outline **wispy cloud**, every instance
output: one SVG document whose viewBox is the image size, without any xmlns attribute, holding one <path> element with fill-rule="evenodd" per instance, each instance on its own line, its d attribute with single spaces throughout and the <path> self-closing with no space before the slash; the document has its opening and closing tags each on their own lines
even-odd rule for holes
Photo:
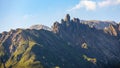
<svg viewBox="0 0 120 68">
<path fill-rule="evenodd" d="M 98 6 L 98 8 L 101 7 L 111 6 L 118 5 L 120 4 L 120 0 L 106 0 L 100 1 L 86 0 L 79 0 L 81 1 L 72 8 L 66 11 L 80 10 L 78 9 L 85 8 L 87 10 L 95 10 Z"/>
<path fill-rule="evenodd" d="M 71 9 L 67 11 L 77 10 L 83 8 L 87 9 L 88 10 L 92 10 L 96 9 L 96 2 L 87 0 L 82 0 L 84 1 L 81 1 L 75 6 Z"/>
<path fill-rule="evenodd" d="M 120 0 L 105 0 L 103 1 L 98 3 L 98 6 L 101 7 L 111 6 L 120 4 Z"/>
</svg>

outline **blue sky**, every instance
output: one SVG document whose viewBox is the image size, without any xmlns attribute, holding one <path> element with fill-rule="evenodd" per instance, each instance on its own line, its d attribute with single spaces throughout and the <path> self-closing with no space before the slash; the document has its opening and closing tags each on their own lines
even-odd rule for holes
<svg viewBox="0 0 120 68">
<path fill-rule="evenodd" d="M 62 17 L 63 19 L 65 15 L 65 14 L 69 13 L 71 16 L 71 18 L 76 17 L 77 17 L 83 20 L 113 20 L 117 22 L 120 22 L 120 0 L 0 0 L 0 32 L 5 31 L 9 31 L 11 29 L 22 28 L 26 28 L 32 26 L 30 25 L 38 24 L 48 25 L 50 28 L 55 21 L 60 21 Z"/>
</svg>

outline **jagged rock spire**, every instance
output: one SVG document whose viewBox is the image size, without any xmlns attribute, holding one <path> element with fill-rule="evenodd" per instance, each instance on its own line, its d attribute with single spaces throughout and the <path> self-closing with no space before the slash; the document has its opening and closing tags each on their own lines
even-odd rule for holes
<svg viewBox="0 0 120 68">
<path fill-rule="evenodd" d="M 73 18 L 74 23 L 75 22 L 79 22 L 78 23 L 80 22 L 79 18 Z"/>
<path fill-rule="evenodd" d="M 66 22 L 69 22 L 70 20 L 70 15 L 68 14 L 66 14 L 65 19 Z"/>
<path fill-rule="evenodd" d="M 120 22 L 118 25 L 118 29 L 120 32 Z"/>
<path fill-rule="evenodd" d="M 61 19 L 61 23 L 64 23 L 64 21 L 65 20 Z"/>
<path fill-rule="evenodd" d="M 53 32 L 57 33 L 58 31 L 59 26 L 59 22 L 56 21 L 56 23 L 55 21 L 52 27 Z"/>
</svg>

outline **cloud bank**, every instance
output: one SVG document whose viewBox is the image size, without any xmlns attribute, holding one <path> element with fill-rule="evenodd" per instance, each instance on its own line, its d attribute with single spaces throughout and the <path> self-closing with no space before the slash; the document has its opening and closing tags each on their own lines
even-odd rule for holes
<svg viewBox="0 0 120 68">
<path fill-rule="evenodd" d="M 92 1 L 85 0 L 81 1 L 75 6 L 70 10 L 76 10 L 82 8 L 86 8 L 88 10 L 92 10 L 96 9 L 96 2 Z"/>
<path fill-rule="evenodd" d="M 111 6 L 118 5 L 120 4 L 120 0 L 105 0 L 103 1 L 98 3 L 98 6 L 101 7 Z"/>
<path fill-rule="evenodd" d="M 88 0 L 79 0 L 81 1 L 72 8 L 67 11 L 69 11 L 78 10 L 82 8 L 85 8 L 87 10 L 94 10 L 98 7 L 99 8 L 100 7 L 104 8 L 103 7 L 111 6 L 120 5 L 120 0 L 106 0 L 100 1 L 96 2 L 98 1 Z"/>
</svg>

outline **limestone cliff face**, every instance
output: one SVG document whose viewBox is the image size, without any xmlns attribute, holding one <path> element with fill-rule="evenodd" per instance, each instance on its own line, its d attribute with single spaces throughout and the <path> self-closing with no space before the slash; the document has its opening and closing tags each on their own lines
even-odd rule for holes
<svg viewBox="0 0 120 68">
<path fill-rule="evenodd" d="M 107 27 L 104 29 L 106 33 L 108 33 L 114 36 L 117 36 L 118 35 L 116 30 L 116 26 L 112 25 L 109 25 L 109 27 Z"/>
<path fill-rule="evenodd" d="M 120 66 L 120 26 L 119 24 L 115 25 L 111 25 L 104 30 L 103 29 L 99 30 L 98 29 L 94 27 L 90 27 L 89 25 L 81 23 L 82 21 L 77 18 L 70 19 L 70 15 L 68 13 L 65 18 L 66 19 L 61 19 L 61 22 L 55 22 L 52 27 L 52 29 L 51 31 L 43 29 L 38 30 L 36 29 L 18 29 L 7 32 L 0 33 L 0 68 L 5 68 L 3 67 L 10 68 L 119 68 Z"/>
<path fill-rule="evenodd" d="M 113 36 L 116 36 L 119 40 L 120 42 L 120 24 L 116 24 L 118 25 L 110 25 L 104 29 L 104 32 Z"/>
</svg>

